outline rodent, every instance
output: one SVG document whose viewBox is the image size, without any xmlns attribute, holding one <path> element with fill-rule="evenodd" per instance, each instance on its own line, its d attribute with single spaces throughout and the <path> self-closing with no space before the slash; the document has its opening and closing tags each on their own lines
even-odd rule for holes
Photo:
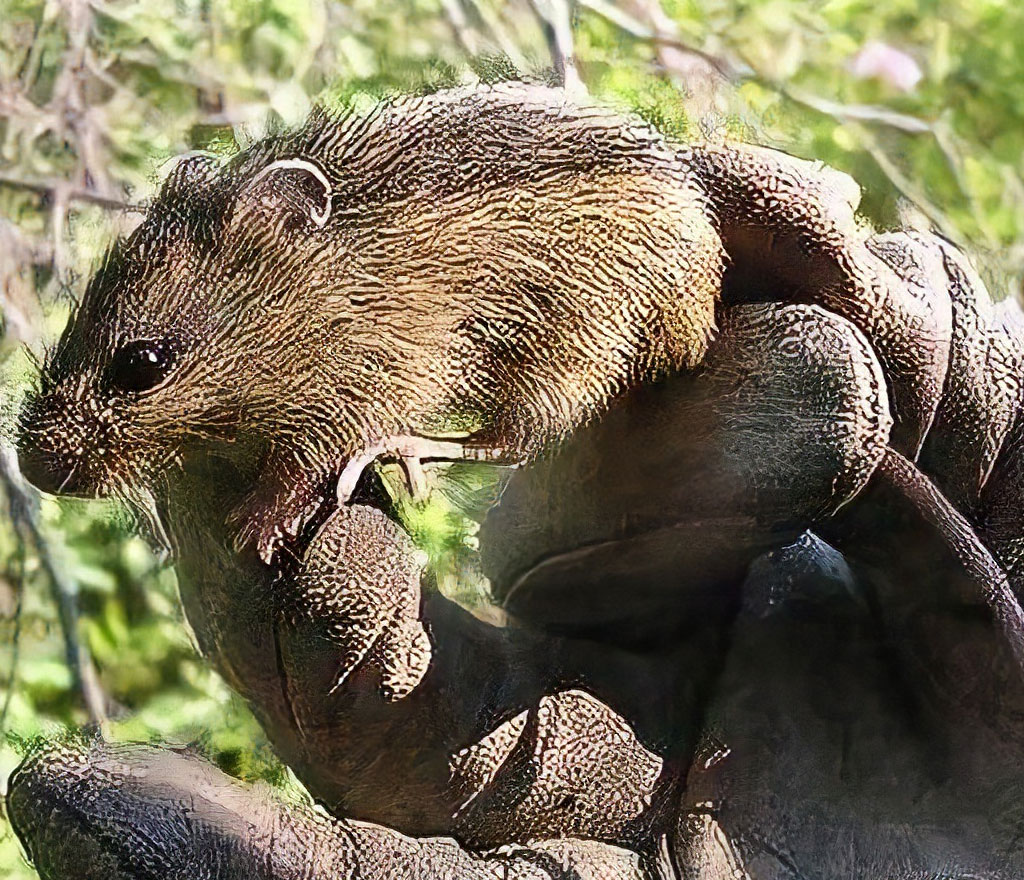
<svg viewBox="0 0 1024 880">
<path fill-rule="evenodd" d="M 975 362 L 995 363 L 996 380 L 985 391 L 986 407 L 999 415 L 997 437 L 1005 437 L 1021 391 L 1017 354 L 967 334 L 980 286 L 952 247 L 934 236 L 876 234 L 855 216 L 860 191 L 847 175 L 770 150 L 742 145 L 673 145 L 650 128 L 606 108 L 575 102 L 559 89 L 504 82 L 382 103 L 370 112 L 339 117 L 320 110 L 298 131 L 266 139 L 222 165 L 207 156 L 185 160 L 172 172 L 142 225 L 110 251 L 45 368 L 41 388 L 24 414 L 21 443 L 29 476 L 43 488 L 79 493 L 116 492 L 143 500 L 184 455 L 195 454 L 261 462 L 254 492 L 230 515 L 237 549 L 251 545 L 267 564 L 320 513 L 326 514 L 347 467 L 384 451 L 415 460 L 418 442 L 451 458 L 499 449 L 505 462 L 526 463 L 603 412 L 618 393 L 701 361 L 714 331 L 716 303 L 785 302 L 820 306 L 853 324 L 867 339 L 883 370 L 894 420 L 887 442 L 896 456 L 932 462 L 946 437 L 972 437 L 950 486 L 966 507 L 976 500 L 1001 448 L 975 398 L 981 385 L 958 374 Z M 1024 659 L 1024 620 L 1000 573 L 989 597 Z"/>
<path fill-rule="evenodd" d="M 169 176 L 141 226 L 110 250 L 46 368 L 41 395 L 53 416 L 34 420 L 34 451 L 65 492 L 113 492 L 153 481 L 192 444 L 218 455 L 261 455 L 260 489 L 234 516 L 241 546 L 252 540 L 265 562 L 301 528 L 348 459 L 391 436 L 424 435 L 502 449 L 511 460 L 529 459 L 601 412 L 616 393 L 636 383 L 700 362 L 712 335 L 726 257 L 703 192 L 674 147 L 653 130 L 604 108 L 571 104 L 559 89 L 503 83 L 384 103 L 368 114 L 339 117 L 319 111 L 297 132 L 267 139 L 222 165 L 205 156 L 184 160 Z"/>
</svg>

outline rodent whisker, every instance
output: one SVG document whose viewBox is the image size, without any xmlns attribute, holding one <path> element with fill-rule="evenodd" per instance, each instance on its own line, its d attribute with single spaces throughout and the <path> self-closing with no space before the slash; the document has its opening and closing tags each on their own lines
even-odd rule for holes
<svg viewBox="0 0 1024 880">
<path fill-rule="evenodd" d="M 141 531 L 148 540 L 156 556 L 164 563 L 171 557 L 172 545 L 168 534 L 163 524 L 153 492 L 143 484 L 131 485 L 119 480 L 118 485 L 114 487 L 114 493 L 123 500 L 135 517 Z"/>
<path fill-rule="evenodd" d="M 39 374 L 43 373 L 44 369 L 44 364 L 43 360 L 38 353 L 29 346 L 25 344 L 24 349 L 25 355 L 34 369 Z"/>
<path fill-rule="evenodd" d="M 71 484 L 75 476 L 79 466 L 77 461 L 74 466 L 70 469 L 62 482 L 54 494 L 60 495 L 69 484 Z"/>
</svg>

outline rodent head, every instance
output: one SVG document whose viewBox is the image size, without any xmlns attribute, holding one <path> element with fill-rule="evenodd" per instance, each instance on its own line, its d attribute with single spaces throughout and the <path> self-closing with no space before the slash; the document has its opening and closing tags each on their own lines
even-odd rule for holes
<svg viewBox="0 0 1024 880">
<path fill-rule="evenodd" d="M 331 207 L 329 181 L 314 164 L 298 159 L 270 161 L 259 171 L 222 166 L 208 156 L 192 156 L 181 161 L 170 174 L 141 226 L 109 251 L 55 349 L 48 356 L 39 387 L 22 412 L 19 446 L 26 477 L 46 491 L 85 495 L 116 493 L 154 480 L 193 443 L 218 441 L 217 448 L 237 448 L 248 409 L 260 405 L 260 390 L 268 381 L 266 352 L 283 343 L 279 309 L 287 308 L 288 284 L 301 277 L 302 241 L 326 223 Z"/>
</svg>

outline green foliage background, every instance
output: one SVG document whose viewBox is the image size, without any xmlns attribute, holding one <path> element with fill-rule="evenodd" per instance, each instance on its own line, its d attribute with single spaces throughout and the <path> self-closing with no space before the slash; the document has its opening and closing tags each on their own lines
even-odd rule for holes
<svg viewBox="0 0 1024 880">
<path fill-rule="evenodd" d="M 162 162 L 186 149 L 243 147 L 271 126 L 301 121 L 313 100 L 364 101 L 382 93 L 525 73 L 541 77 L 553 62 L 543 20 L 570 19 L 576 72 L 591 93 L 627 105 L 682 139 L 742 137 L 846 169 L 865 187 L 864 211 L 875 223 L 928 225 L 973 248 L 995 292 L 1019 293 L 1024 266 L 1024 9 L 1016 0 L 828 0 L 577 0 L 64 0 L 0 0 L 0 442 L 10 444 L 18 398 L 33 372 L 32 356 L 59 331 L 73 298 L 110 237 L 132 223 L 133 211 L 154 192 Z M 287 780 L 246 709 L 196 656 L 178 607 L 173 573 L 159 565 L 120 512 L 103 503 L 44 501 L 33 518 L 54 565 L 66 574 L 79 609 L 80 657 L 106 697 L 111 737 L 199 743 L 222 767 L 246 779 Z M 90 721 L 66 649 L 51 578 L 37 542 L 8 513 L 9 497 L 0 497 L 0 778 L 6 779 L 26 743 Z M 910 88 L 855 74 L 850 62 L 873 40 L 906 53 L 920 69 L 921 79 Z M 444 510 L 432 509 L 418 524 L 438 558 L 465 542 L 459 522 Z M 33 878 L 7 825 L 0 817 L 0 878 Z"/>
</svg>

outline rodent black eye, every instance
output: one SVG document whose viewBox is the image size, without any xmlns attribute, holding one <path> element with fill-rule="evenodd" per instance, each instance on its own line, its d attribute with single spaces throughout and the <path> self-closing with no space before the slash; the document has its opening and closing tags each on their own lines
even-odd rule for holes
<svg viewBox="0 0 1024 880">
<path fill-rule="evenodd" d="M 140 340 L 126 344 L 116 351 L 110 365 L 108 376 L 110 385 L 120 390 L 139 392 L 148 390 L 160 384 L 173 368 L 175 360 L 173 351 L 166 341 Z"/>
</svg>

